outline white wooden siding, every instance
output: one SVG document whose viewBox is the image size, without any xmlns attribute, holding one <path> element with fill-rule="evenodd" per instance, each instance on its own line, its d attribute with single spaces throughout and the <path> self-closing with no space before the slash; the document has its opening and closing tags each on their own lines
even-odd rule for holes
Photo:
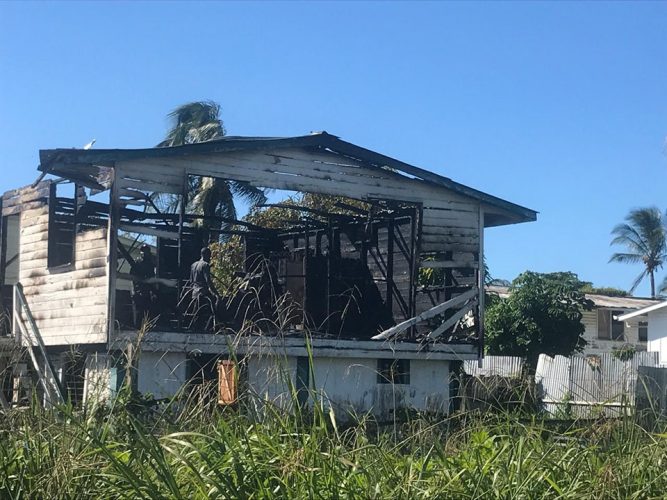
<svg viewBox="0 0 667 500">
<path fill-rule="evenodd" d="M 187 175 L 211 176 L 246 182 L 257 187 L 302 191 L 367 200 L 382 199 L 419 203 L 423 206 L 421 249 L 423 253 L 441 252 L 478 253 L 480 245 L 479 202 L 440 187 L 401 175 L 392 171 L 366 167 L 358 161 L 331 154 L 304 152 L 296 149 L 258 152 L 238 152 L 181 158 L 166 158 L 121 162 L 116 165 L 116 181 L 123 204 L 142 204 L 143 193 L 148 189 L 156 189 L 166 193 L 182 193 Z"/>
<path fill-rule="evenodd" d="M 639 342 L 638 321 L 629 321 L 624 324 L 624 338 L 620 340 L 598 339 L 598 308 L 591 311 L 583 311 L 583 316 L 582 321 L 585 327 L 584 339 L 588 342 L 582 354 L 595 354 L 608 353 L 626 344 L 631 344 L 639 351 L 647 351 L 647 342 Z M 644 322 L 647 318 L 641 318 Z"/>
<path fill-rule="evenodd" d="M 663 308 L 648 313 L 649 318 L 648 325 L 648 350 L 653 352 L 658 352 L 660 357 L 660 362 L 661 366 L 667 366 L 667 308 Z"/>
<path fill-rule="evenodd" d="M 74 264 L 62 269 L 48 269 L 48 205 L 44 200 L 31 208 L 20 213 L 20 261 L 19 280 L 22 284 L 29 306 L 46 345 L 103 343 L 107 341 L 106 324 L 108 297 L 106 227 L 76 234 Z M 24 188 L 23 193 L 29 198 L 31 188 Z"/>
</svg>

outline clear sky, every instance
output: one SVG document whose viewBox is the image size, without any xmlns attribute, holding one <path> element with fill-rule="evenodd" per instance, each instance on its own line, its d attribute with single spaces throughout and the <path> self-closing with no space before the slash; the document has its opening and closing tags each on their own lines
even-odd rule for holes
<svg viewBox="0 0 667 500">
<path fill-rule="evenodd" d="M 95 137 L 99 148 L 151 147 L 161 139 L 167 127 L 166 114 L 178 104 L 208 98 L 220 102 L 229 135 L 291 136 L 322 129 L 358 144 L 433 171 L 540 212 L 537 222 L 487 230 L 486 251 L 492 275 L 510 280 L 523 271 L 573 271 L 597 285 L 627 288 L 641 268 L 608 263 L 610 231 L 633 207 L 655 205 L 667 210 L 667 152 L 667 3 L 650 2 L 476 3 L 304 3 L 121 3 L 22 3 L 0 3 L 0 192 L 32 182 L 37 177 L 38 149 L 82 146 Z M 646 284 L 636 294 L 649 294 Z"/>
</svg>

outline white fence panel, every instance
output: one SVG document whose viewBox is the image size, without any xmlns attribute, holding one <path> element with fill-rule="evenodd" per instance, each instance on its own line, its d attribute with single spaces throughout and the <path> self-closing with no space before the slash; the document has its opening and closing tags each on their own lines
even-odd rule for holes
<svg viewBox="0 0 667 500">
<path fill-rule="evenodd" d="M 464 371 L 467 375 L 476 376 L 498 376 L 510 378 L 517 378 L 521 377 L 525 363 L 521 357 L 507 356 L 485 356 L 482 360 L 481 368 L 477 360 L 466 360 L 463 365 Z"/>
<path fill-rule="evenodd" d="M 623 360 L 611 353 L 587 356 L 573 356 L 569 358 L 561 356 L 551 357 L 543 354 L 539 357 L 535 380 L 546 410 L 552 414 L 560 411 L 583 417 L 593 416 L 602 412 L 607 416 L 619 415 L 634 405 L 636 380 L 639 366 L 658 366 L 659 356 L 654 352 L 638 352 L 631 359 Z"/>
</svg>

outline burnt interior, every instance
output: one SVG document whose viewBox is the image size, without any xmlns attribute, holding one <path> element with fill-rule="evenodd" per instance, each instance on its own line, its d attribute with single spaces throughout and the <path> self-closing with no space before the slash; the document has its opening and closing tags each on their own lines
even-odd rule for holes
<svg viewBox="0 0 667 500">
<path fill-rule="evenodd" d="M 426 279 L 420 272 L 424 260 L 450 261 L 453 252 L 426 254 L 420 248 L 423 209 L 420 204 L 390 200 L 365 200 L 362 205 L 344 203 L 345 198 L 330 197 L 332 210 L 315 209 L 292 203 L 288 205 L 266 205 L 265 209 L 289 207 L 290 219 L 281 221 L 279 227 L 223 216 L 204 216 L 191 210 L 179 195 L 173 195 L 165 203 L 160 193 L 134 191 L 131 200 L 121 195 L 116 205 L 95 199 L 96 190 L 61 179 L 47 182 L 39 190 L 48 206 L 48 266 L 56 272 L 67 272 L 77 258 L 76 235 L 91 230 L 111 227 L 110 218 L 116 220 L 116 271 L 113 282 L 115 322 L 120 329 L 138 329 L 149 319 L 151 329 L 161 331 L 211 333 L 240 332 L 263 333 L 307 330 L 318 335 L 344 338 L 367 339 L 384 330 L 475 287 L 479 275 L 475 268 L 432 269 Z M 221 300 L 193 304 L 189 291 L 190 266 L 199 258 L 201 248 L 215 243 L 223 245 L 234 237 L 240 242 L 243 254 L 232 271 L 236 286 L 223 290 Z M 1 228 L 5 247 L 0 254 L 0 276 L 3 286 L 1 297 L 7 314 L 12 312 L 12 281 L 5 278 L 13 258 L 7 244 L 7 235 L 18 215 L 3 216 Z M 454 314 L 453 309 L 407 329 L 403 339 L 414 339 L 431 331 Z M 461 322 L 442 340 L 470 342 L 475 340 L 477 333 L 473 325 Z M 149 246 L 154 259 L 151 277 L 138 276 L 136 271 L 142 246 Z M 139 305 L 137 287 L 150 291 L 150 298 Z M 7 332 L 12 321 L 8 314 L 0 319 Z M 222 258 L 219 254 L 211 263 L 214 276 Z M 471 261 L 478 261 L 479 254 L 470 254 Z"/>
<path fill-rule="evenodd" d="M 189 211 L 179 203 L 160 203 L 155 194 L 146 192 L 144 205 L 120 204 L 116 209 L 119 223 L 115 296 L 115 319 L 120 329 L 137 329 L 148 319 L 152 328 L 162 331 L 219 333 L 244 329 L 260 333 L 306 329 L 319 335 L 365 339 L 474 287 L 478 276 L 474 269 L 434 269 L 427 279 L 420 275 L 420 225 L 423 210 L 419 204 L 384 200 L 369 201 L 364 209 L 338 201 L 343 210 L 317 210 L 295 204 L 266 206 L 288 208 L 293 219 L 281 221 L 279 229 L 221 216 L 203 216 Z M 56 271 L 71 267 L 76 257 L 76 234 L 90 230 L 109 227 L 110 204 L 92 199 L 95 191 L 64 180 L 47 183 L 46 199 L 49 209 L 48 265 Z M 245 255 L 233 270 L 237 286 L 223 294 L 222 300 L 193 308 L 188 292 L 191 265 L 199 259 L 201 248 L 214 242 L 223 243 L 233 237 L 239 238 Z M 4 311 L 11 312 L 11 287 L 15 281 L 6 277 L 18 249 L 7 248 L 7 232 L 18 231 L 18 214 L 1 218 L 5 249 L 1 254 Z M 137 277 L 135 271 L 142 245 L 148 245 L 154 258 L 154 277 Z M 404 337 L 413 339 L 448 317 L 450 312 L 410 329 Z M 150 289 L 150 305 L 138 306 L 137 288 L 143 281 Z M 5 314 L 0 320 L 4 329 L 9 331 L 10 314 Z M 459 331 L 469 341 L 474 329 Z M 445 252 L 431 257 L 447 260 L 452 257 Z M 211 264 L 214 273 L 219 263 L 214 259 Z"/>
<path fill-rule="evenodd" d="M 118 270 L 121 277 L 123 267 L 133 268 L 137 248 L 147 240 L 139 236 L 142 232 L 157 234 L 153 244 L 156 274 L 153 284 L 157 299 L 151 307 L 150 314 L 158 330 L 222 332 L 229 329 L 237 331 L 245 327 L 252 331 L 267 332 L 273 330 L 308 330 L 318 334 L 352 338 L 369 338 L 379 331 L 414 315 L 420 207 L 416 204 L 376 202 L 368 212 L 346 213 L 327 212 L 290 205 L 290 211 L 299 213 L 295 220 L 284 221 L 278 229 L 220 217 L 202 227 L 202 216 L 193 214 L 160 213 L 155 209 L 145 212 L 126 208 L 121 210 L 120 221 L 138 232 L 136 239 L 121 238 L 118 242 Z M 190 266 L 199 259 L 200 249 L 212 242 L 223 243 L 231 237 L 239 238 L 244 256 L 233 271 L 238 283 L 233 289 L 222 292 L 222 299 L 215 303 L 194 306 L 188 294 Z M 131 289 L 116 289 L 116 319 L 122 327 L 140 327 Z M 211 263 L 214 276 L 218 264 L 215 259 Z"/>
</svg>

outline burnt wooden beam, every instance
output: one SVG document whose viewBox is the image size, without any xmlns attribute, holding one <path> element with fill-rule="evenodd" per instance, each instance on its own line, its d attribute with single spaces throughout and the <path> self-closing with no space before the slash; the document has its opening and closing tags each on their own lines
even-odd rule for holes
<svg viewBox="0 0 667 500">
<path fill-rule="evenodd" d="M 351 220 L 357 220 L 357 218 L 351 215 L 344 214 L 340 214 L 333 212 L 329 212 L 322 210 L 296 205 L 276 203 L 278 204 L 265 204 L 257 205 L 260 207 L 267 207 L 282 208 L 305 212 L 310 213 L 324 217 L 332 217 Z"/>
<path fill-rule="evenodd" d="M 135 267 L 134 266 L 136 262 L 129 251 L 128 251 L 120 241 L 117 241 L 117 246 L 118 250 L 126 261 L 130 264 L 131 267 Z"/>
<path fill-rule="evenodd" d="M 478 291 L 476 287 L 467 292 L 434 307 L 416 316 L 402 322 L 397 325 L 390 328 L 373 337 L 372 340 L 386 340 L 412 327 L 420 322 L 442 314 L 447 310 L 460 306 L 472 299 L 477 297 Z"/>
<path fill-rule="evenodd" d="M 394 220 L 388 222 L 387 256 L 386 269 L 385 277 L 386 279 L 386 297 L 387 307 L 389 315 L 393 317 L 394 286 L 394 282 L 393 278 L 394 272 L 394 245 L 395 235 Z"/>
</svg>

